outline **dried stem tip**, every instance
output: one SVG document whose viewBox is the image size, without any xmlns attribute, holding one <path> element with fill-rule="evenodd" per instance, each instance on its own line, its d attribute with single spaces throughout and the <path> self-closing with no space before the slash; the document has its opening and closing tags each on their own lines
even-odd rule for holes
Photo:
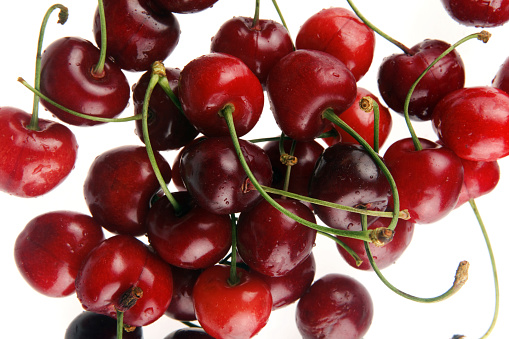
<svg viewBox="0 0 509 339">
<path fill-rule="evenodd" d="M 457 269 L 453 286 L 457 289 L 461 288 L 466 282 L 468 280 L 468 276 L 469 262 L 467 261 L 461 261 Z"/>
<path fill-rule="evenodd" d="M 298 163 L 298 158 L 294 156 L 285 153 L 280 156 L 280 160 L 283 165 L 288 166 L 292 166 Z"/>
<path fill-rule="evenodd" d="M 118 311 L 124 312 L 128 310 L 135 305 L 139 298 L 140 299 L 143 295 L 143 291 L 140 287 L 136 286 L 133 286 L 121 295 L 119 302 L 119 306 L 117 308 Z"/>
<path fill-rule="evenodd" d="M 380 227 L 378 228 L 373 230 L 370 234 L 370 240 L 371 238 L 373 244 L 378 247 L 381 247 L 387 244 L 392 241 L 395 232 L 385 227 Z"/>
<path fill-rule="evenodd" d="M 367 113 L 372 112 L 374 108 L 373 100 L 371 97 L 367 96 L 364 97 L 363 96 L 359 102 L 359 104 L 360 108 Z"/>
<path fill-rule="evenodd" d="M 479 33 L 477 38 L 483 42 L 483 43 L 487 43 L 490 37 L 491 37 L 491 33 L 488 32 L 484 30 Z"/>
</svg>

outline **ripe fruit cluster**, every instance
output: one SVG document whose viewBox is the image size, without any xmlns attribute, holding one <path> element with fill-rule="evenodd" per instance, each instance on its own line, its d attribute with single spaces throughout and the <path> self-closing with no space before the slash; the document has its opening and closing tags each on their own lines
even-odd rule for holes
<svg viewBox="0 0 509 339">
<path fill-rule="evenodd" d="M 220 1 L 104 0 L 105 27 L 101 10 L 90 15 L 94 43 L 78 37 L 59 38 L 43 46 L 40 77 L 41 105 L 54 115 L 29 124 L 30 115 L 5 105 L 0 108 L 0 183 L 6 205 L 48 201 L 33 218 L 18 217 L 15 224 L 28 224 L 22 232 L 18 225 L 13 258 L 23 278 L 41 294 L 54 297 L 75 294 L 84 309 L 66 331 L 66 338 L 80 338 L 89 326 L 95 330 L 115 326 L 95 313 L 119 319 L 137 330 L 124 333 L 125 337 L 141 337 L 141 330 L 171 319 L 165 338 L 275 336 L 271 324 L 278 313 L 292 311 L 292 337 L 357 338 L 384 335 L 382 326 L 374 330 L 377 317 L 398 315 L 388 303 L 379 303 L 387 295 L 397 297 L 384 288 L 376 288 L 376 275 L 357 270 L 372 270 L 362 239 L 373 243 L 374 230 L 387 230 L 388 243 L 380 247 L 368 245 L 380 270 L 391 266 L 409 246 L 414 233 L 427 237 L 427 243 L 443 241 L 442 231 L 431 227 L 451 218 L 461 206 L 491 192 L 500 181 L 504 158 L 509 154 L 509 96 L 505 91 L 505 67 L 494 75 L 493 85 L 465 87 L 469 66 L 457 50 L 450 51 L 419 81 L 409 102 L 404 102 L 415 79 L 451 45 L 440 40 L 426 40 L 375 65 L 375 42 L 388 44 L 347 7 L 318 10 L 299 18 L 297 29 L 287 31 L 275 14 L 273 20 L 261 20 L 254 27 L 252 18 L 239 17 L 234 3 L 228 5 L 236 16 L 219 27 L 205 53 L 187 54 L 181 65 L 171 62 L 185 35 L 184 22 L 195 22 L 225 7 Z M 380 112 L 379 130 L 374 128 L 374 114 L 362 111 L 366 97 L 373 97 Z M 196 321 L 208 334 L 196 329 L 189 334 L 168 331 L 183 326 L 175 320 Z M 404 116 L 420 127 L 413 139 L 394 127 L 404 127 Z M 254 142 L 255 137 L 279 137 L 281 133 L 295 140 Z M 47 131 L 55 130 L 52 143 L 38 141 L 36 136 Z M 489 27 L 503 25 L 503 20 L 489 16 Z M 128 126 L 130 137 L 110 139 Z M 323 257 L 323 240 L 335 251 Z M 378 67 L 378 89 L 369 75 Z M 465 282 L 459 274 L 452 293 Z M 153 76 L 151 68 L 160 59 L 163 63 Z M 86 162 L 79 159 L 84 148 L 90 153 Z M 432 272 L 422 281 L 441 280 Z M 295 13 L 281 5 L 284 14 L 289 17 Z M 335 266 L 342 256 L 345 260 L 342 270 Z M 101 140 L 92 147 L 85 145 L 92 139 Z M 292 214 L 291 218 L 277 210 L 274 205 Z M 102 66 L 101 51 L 109 51 Z M 323 201 L 348 207 L 324 206 Z M 285 197 L 286 190 L 301 196 Z M 64 108 L 86 115 L 69 114 Z M 69 201 L 58 200 L 63 192 Z M 261 14 L 270 6 L 261 4 Z M 41 147 L 23 147 L 30 142 Z M 20 298 L 30 307 L 30 298 Z M 336 320 L 324 327 L 330 316 Z M 349 125 L 359 134 L 349 133 Z"/>
</svg>

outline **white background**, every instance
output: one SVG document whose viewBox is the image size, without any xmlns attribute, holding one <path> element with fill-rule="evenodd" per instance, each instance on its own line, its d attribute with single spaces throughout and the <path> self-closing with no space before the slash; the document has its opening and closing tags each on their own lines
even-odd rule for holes
<svg viewBox="0 0 509 339">
<path fill-rule="evenodd" d="M 451 338 L 453 334 L 463 334 L 470 338 L 479 338 L 489 326 L 494 308 L 493 280 L 487 251 L 478 225 L 468 203 L 437 224 L 416 226 L 413 240 L 404 256 L 394 265 L 384 271 L 385 276 L 398 287 L 411 294 L 428 297 L 440 294 L 451 286 L 457 265 L 462 259 L 471 262 L 469 281 L 457 295 L 441 303 L 424 305 L 401 298 L 386 288 L 373 273 L 357 271 L 344 263 L 330 240 L 319 238 L 315 250 L 318 268 L 316 278 L 330 272 L 348 274 L 362 282 L 370 290 L 375 306 L 373 323 L 365 338 Z M 83 310 L 75 296 L 57 299 L 48 298 L 33 291 L 19 275 L 13 259 L 13 245 L 17 236 L 27 222 L 41 213 L 65 209 L 88 213 L 82 194 L 83 182 L 91 162 L 97 155 L 111 148 L 126 144 L 141 144 L 134 132 L 134 123 L 119 123 L 86 128 L 71 127 L 80 145 L 76 167 L 64 183 L 48 194 L 39 198 L 23 199 L 0 193 L 1 224 L 3 233 L 0 244 L 2 301 L 0 308 L 4 334 L 14 329 L 13 338 L 62 338 L 68 323 Z M 32 84 L 38 31 L 45 11 L 54 3 L 44 0 L 32 1 L 4 1 L 0 13 L 1 64 L 0 105 L 17 107 L 31 112 L 32 94 L 15 80 L 21 75 Z M 425 38 L 435 38 L 453 43 L 478 29 L 461 26 L 449 17 L 438 0 L 420 1 L 390 0 L 357 0 L 356 4 L 360 11 L 379 28 L 408 46 L 412 46 Z M 165 62 L 166 66 L 182 68 L 192 59 L 208 52 L 211 38 L 223 22 L 234 16 L 253 16 L 255 1 L 221 0 L 212 8 L 198 14 L 177 16 L 181 26 L 181 39 L 175 51 Z M 498 326 L 493 333 L 492 338 L 507 338 L 509 310 L 507 253 L 508 223 L 506 214 L 509 161 L 504 159 L 499 162 L 502 170 L 502 178 L 494 192 L 477 200 L 495 251 L 501 288 L 501 306 Z M 509 53 L 509 26 L 488 30 L 494 35 L 487 45 L 473 39 L 458 48 L 467 69 L 466 86 L 490 85 L 492 78 Z M 68 1 L 62 3 L 69 7 L 70 17 L 64 26 L 56 25 L 56 13 L 50 20 L 44 45 L 64 36 L 79 36 L 93 41 L 92 24 L 96 3 L 92 1 Z M 311 15 L 326 7 L 337 6 L 349 7 L 346 1 L 319 0 L 313 1 L 279 0 L 279 4 L 293 37 L 297 35 L 300 25 Z M 273 313 L 268 324 L 256 338 L 300 338 L 294 322 L 295 304 Z M 399 49 L 377 36 L 376 51 L 372 68 L 358 84 L 378 95 L 376 80 L 377 68 L 383 58 L 393 53 L 400 53 Z M 165 317 L 145 328 L 145 337 L 151 339 L 162 338 L 181 325 L 175 321 Z M 258 126 L 246 137 L 275 136 L 279 134 L 268 107 Z M 401 116 L 393 114 L 394 128 L 387 144 L 409 135 Z M 261 0 L 261 18 L 279 19 L 270 0 Z M 436 140 L 429 123 L 415 123 L 418 136 Z M 141 74 L 128 73 L 132 85 Z M 175 152 L 165 152 L 164 156 L 171 162 Z M 41 118 L 52 119 L 48 112 L 41 110 Z M 132 104 L 122 115 L 132 115 Z"/>
</svg>

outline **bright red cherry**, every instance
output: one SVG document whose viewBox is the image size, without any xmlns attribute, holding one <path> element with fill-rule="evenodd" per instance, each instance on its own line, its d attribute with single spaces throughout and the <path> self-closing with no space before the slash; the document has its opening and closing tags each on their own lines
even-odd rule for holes
<svg viewBox="0 0 509 339">
<path fill-rule="evenodd" d="M 218 0 L 154 0 L 157 6 L 166 11 L 174 13 L 186 14 L 199 12 L 203 10 L 207 9 L 213 6 Z"/>
<path fill-rule="evenodd" d="M 74 318 L 66 330 L 64 339 L 89 339 L 93 338 L 98 339 L 117 339 L 117 324 L 116 320 L 109 316 L 92 312 L 84 311 Z M 123 339 L 143 339 L 143 327 L 137 327 L 132 331 L 123 331 Z"/>
<path fill-rule="evenodd" d="M 76 160 L 78 145 L 74 134 L 64 125 L 44 119 L 39 119 L 39 127 L 37 131 L 27 128 L 30 122 L 31 115 L 19 109 L 12 107 L 0 107 L 0 190 L 9 194 L 21 197 L 35 197 L 45 194 L 61 183 L 69 174 L 74 167 Z"/>
<path fill-rule="evenodd" d="M 442 0 L 442 3 L 449 15 L 455 20 L 461 24 L 466 26 L 485 27 L 496 27 L 505 24 L 509 19 L 509 1 L 503 0 L 494 1 L 466 0 Z"/>
<path fill-rule="evenodd" d="M 357 81 L 361 79 L 369 69 L 373 59 L 375 43 L 375 33 L 365 24 L 351 11 L 347 9 L 338 7 L 332 7 L 323 9 L 306 20 L 301 27 L 296 38 L 296 47 L 299 49 L 308 49 L 324 51 L 331 54 L 341 60 L 352 73 L 355 77 Z"/>
<path fill-rule="evenodd" d="M 500 167 L 497 161 L 484 162 L 480 161 L 472 161 L 461 159 L 464 171 L 464 180 L 456 208 L 460 206 L 469 200 L 474 199 L 489 193 L 497 186 L 500 178 Z"/>
<path fill-rule="evenodd" d="M 500 89 L 487 86 L 485 87 L 478 87 L 464 88 L 451 93 L 441 100 L 433 113 L 433 127 L 443 144 L 452 150 L 461 158 L 473 161 L 494 161 L 509 155 L 509 94 Z"/>
<path fill-rule="evenodd" d="M 107 118 L 113 118 L 122 113 L 127 106 L 130 98 L 130 89 L 128 81 L 121 69 L 110 60 L 106 60 L 103 73 L 99 75 L 94 74 L 94 68 L 99 60 L 100 50 L 90 42 L 84 39 L 75 37 L 65 37 L 55 41 L 48 46 L 42 55 L 41 66 L 41 81 L 40 88 L 41 92 L 57 103 L 74 111 L 96 117 Z M 72 125 L 90 126 L 102 123 L 75 116 L 56 107 L 41 99 L 41 104 L 61 120 Z"/>
</svg>

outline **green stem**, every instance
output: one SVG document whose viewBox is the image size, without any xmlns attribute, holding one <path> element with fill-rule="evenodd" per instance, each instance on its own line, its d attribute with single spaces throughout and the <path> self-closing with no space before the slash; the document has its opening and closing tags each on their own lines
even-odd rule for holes
<svg viewBox="0 0 509 339">
<path fill-rule="evenodd" d="M 287 158 L 288 154 L 292 159 L 295 159 L 294 156 L 296 145 L 296 140 L 292 140 L 291 148 L 289 153 L 286 153 L 284 149 L 284 134 L 282 133 L 279 144 L 280 151 L 280 155 L 284 157 L 285 159 L 284 165 L 286 165 L 286 169 L 284 181 L 283 186 L 283 191 L 288 191 L 289 183 L 290 182 L 291 170 L 295 162 L 290 161 Z"/>
<path fill-rule="evenodd" d="M 122 339 L 123 335 L 123 320 L 124 312 L 119 310 L 116 310 L 117 320 L 117 339 Z"/>
<path fill-rule="evenodd" d="M 259 20 L 260 4 L 260 0 L 256 0 L 255 3 L 255 13 L 253 17 L 252 29 L 256 29 L 259 24 Z"/>
<path fill-rule="evenodd" d="M 101 39 L 100 54 L 98 62 L 95 66 L 93 73 L 94 76 L 99 78 L 104 76 L 104 66 L 106 61 L 107 41 L 107 35 L 105 15 L 104 9 L 103 0 L 98 0 L 98 8 L 100 21 L 101 33 Z"/>
<path fill-rule="evenodd" d="M 59 20 L 56 22 L 63 25 L 67 21 L 68 15 L 68 8 L 60 4 L 55 4 L 48 9 L 43 19 L 40 29 L 38 40 L 37 50 L 36 54 L 35 71 L 35 76 L 34 85 L 37 90 L 40 89 L 41 67 L 42 52 L 43 46 L 43 41 L 46 27 L 50 16 L 55 9 L 60 9 L 59 16 L 58 14 Z M 32 113 L 30 122 L 26 127 L 31 130 L 38 131 L 39 129 L 38 118 L 38 114 L 40 97 L 36 94 L 34 94 L 33 105 Z"/>
<path fill-rule="evenodd" d="M 181 104 L 178 98 L 172 90 L 168 80 L 166 76 L 162 77 L 160 77 L 158 83 L 161 87 L 161 88 L 181 113 L 184 114 Z"/>
<path fill-rule="evenodd" d="M 234 286 L 238 284 L 239 283 L 239 279 L 237 275 L 237 227 L 236 218 L 233 214 L 229 217 L 231 218 L 232 240 L 231 260 L 230 269 L 230 276 L 228 280 L 228 282 L 230 286 Z"/>
<path fill-rule="evenodd" d="M 288 32 L 289 35 L 290 33 L 290 32 L 282 14 L 282 13 L 278 5 L 276 0 L 272 0 L 273 5 L 277 12 L 282 24 L 286 29 Z M 295 45 L 294 48 L 295 50 Z"/>
<path fill-rule="evenodd" d="M 361 265 L 363 261 L 362 260 L 357 253 L 342 241 L 336 237 L 326 233 L 321 232 L 317 232 L 320 234 L 334 241 L 339 245 L 349 254 L 350 254 L 355 261 L 357 266 Z"/>
</svg>

